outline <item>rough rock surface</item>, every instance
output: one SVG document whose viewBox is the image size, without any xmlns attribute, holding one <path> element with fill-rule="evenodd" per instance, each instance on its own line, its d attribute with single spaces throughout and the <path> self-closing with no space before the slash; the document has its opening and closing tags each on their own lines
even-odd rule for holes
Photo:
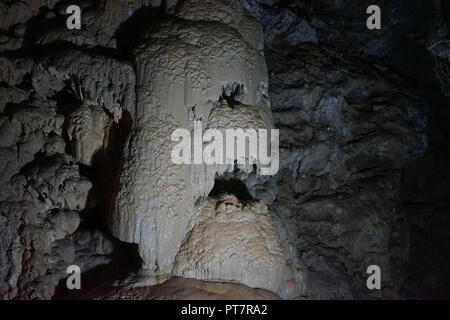
<svg viewBox="0 0 450 320">
<path fill-rule="evenodd" d="M 116 39 L 117 32 L 121 25 L 145 4 L 141 1 L 118 1 L 112 0 L 90 1 L 84 0 L 76 2 L 82 11 L 82 22 L 83 28 L 79 30 L 69 30 L 66 26 L 66 9 L 68 5 L 66 1 L 54 0 L 28 0 L 24 1 L 1 1 L 0 10 L 2 18 L 0 28 L 11 32 L 5 34 L 0 44 L 0 51 L 7 50 L 18 50 L 23 45 L 27 46 L 33 44 L 41 46 L 50 46 L 63 43 L 67 45 L 88 48 L 100 47 L 116 49 L 120 44 Z"/>
<path fill-rule="evenodd" d="M 271 208 L 276 211 L 290 210 L 291 219 L 296 223 L 295 236 L 295 248 L 299 253 L 300 264 L 307 270 L 305 280 L 311 296 L 321 298 L 351 297 L 358 294 L 358 288 L 363 288 L 365 267 L 372 264 L 380 265 L 386 283 L 384 293 L 387 297 L 388 287 L 402 278 L 401 272 L 395 273 L 408 253 L 408 248 L 401 240 L 403 230 L 396 230 L 404 214 L 400 212 L 402 168 L 407 161 L 424 153 L 426 144 L 421 103 L 403 93 L 403 89 L 385 74 L 374 68 L 368 68 L 353 59 L 350 63 L 312 45 L 304 45 L 291 53 L 288 63 L 278 63 L 281 52 L 274 49 L 267 55 L 272 67 L 272 108 L 276 126 L 285 128 L 281 136 L 281 153 L 282 169 L 277 177 L 278 185 L 277 199 Z M 288 78 L 284 75 L 294 66 L 297 71 Z M 318 69 L 318 65 L 326 66 L 324 74 Z"/>
<path fill-rule="evenodd" d="M 443 1 L 397 3 L 382 1 L 383 30 L 370 32 L 365 28 L 365 9 L 370 3 L 366 1 L 308 2 L 256 1 L 248 0 L 242 2 L 264 27 L 266 58 L 270 75 L 269 88 L 274 121 L 281 134 L 281 170 L 277 177 L 278 191 L 274 204 L 269 207 L 283 227 L 280 235 L 286 234 L 291 251 L 298 251 L 298 261 L 303 269 L 307 296 L 313 298 L 436 297 L 444 295 L 449 277 L 444 260 L 449 251 L 441 243 L 449 240 L 448 192 L 444 185 L 449 183 L 449 169 L 442 163 L 448 160 L 448 143 L 441 138 L 447 135 L 449 101 L 446 95 L 448 82 L 448 5 Z M 365 267 L 377 263 L 383 271 L 383 290 L 374 293 L 365 289 Z M 405 74 L 400 76 L 390 70 L 399 70 Z M 422 91 L 413 86 L 423 87 Z"/>
<path fill-rule="evenodd" d="M 217 199 L 210 199 L 197 208 L 198 212 L 193 215 L 194 225 L 190 230 L 175 259 L 174 274 L 184 277 L 197 279 L 230 281 L 244 284 L 256 288 L 265 288 L 277 293 L 283 297 L 294 297 L 299 295 L 298 284 L 293 279 L 292 273 L 288 265 L 284 248 L 279 238 L 273 218 L 268 212 L 266 204 L 262 201 L 251 204 L 243 204 L 234 196 L 225 195 Z"/>
<path fill-rule="evenodd" d="M 44 56 L 27 57 L 27 46 L 32 45 L 31 41 L 19 48 L 10 48 L 2 44 L 1 49 L 18 51 L 1 56 L 1 81 L 0 130 L 2 139 L 0 149 L 0 172 L 1 190 L 0 197 L 1 219 L 0 229 L 2 233 L 0 251 L 0 298 L 5 299 L 21 298 L 34 299 L 50 299 L 59 280 L 67 276 L 66 269 L 68 265 L 76 264 L 86 271 L 100 264 L 108 263 L 113 250 L 112 242 L 99 230 L 78 230 L 79 225 L 94 211 L 99 211 L 92 181 L 82 174 L 79 165 L 92 165 L 94 157 L 102 150 L 108 148 L 111 129 L 122 117 L 122 107 L 129 106 L 134 110 L 134 72 L 130 65 L 109 57 L 84 54 L 78 51 L 64 51 Z M 2 16 L 2 29 L 18 28 L 18 24 L 28 22 L 27 27 L 31 29 L 33 25 L 31 18 L 43 9 L 39 1 L 1 3 L 1 10 L 7 14 Z M 57 2 L 44 1 L 49 9 Z"/>
</svg>

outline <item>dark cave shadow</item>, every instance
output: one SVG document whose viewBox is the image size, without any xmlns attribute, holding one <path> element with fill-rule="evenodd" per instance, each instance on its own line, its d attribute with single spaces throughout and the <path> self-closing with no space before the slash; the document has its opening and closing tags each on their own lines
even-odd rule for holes
<svg viewBox="0 0 450 320">
<path fill-rule="evenodd" d="M 124 110 L 118 123 L 113 122 L 108 133 L 108 144 L 96 152 L 93 156 L 91 165 L 78 164 L 81 175 L 88 178 L 93 184 L 88 195 L 87 206 L 88 210 L 82 213 L 82 222 L 76 231 L 98 231 L 113 243 L 114 251 L 112 255 L 107 257 L 111 259 L 109 263 L 95 267 L 81 274 L 82 290 L 69 290 L 66 286 L 67 277 L 63 278 L 55 289 L 55 293 L 52 299 L 58 300 L 87 299 L 96 295 L 91 292 L 107 287 L 112 281 L 120 279 L 126 275 L 139 270 L 142 264 L 137 245 L 123 242 L 114 237 L 109 230 L 108 226 L 111 218 L 111 211 L 114 205 L 114 200 L 119 187 L 119 176 L 123 164 L 122 159 L 124 146 L 132 126 L 132 117 L 128 111 Z M 82 107 L 80 101 L 68 86 L 53 98 L 57 101 L 58 113 L 64 115 L 65 121 L 63 125 L 65 134 L 66 148 L 65 153 L 74 156 L 74 145 L 67 136 L 68 116 L 74 111 Z M 103 109 L 111 119 L 113 116 L 108 110 Z"/>
<path fill-rule="evenodd" d="M 162 0 L 161 7 L 150 7 L 152 6 L 143 7 L 135 11 L 130 18 L 121 24 L 115 34 L 117 48 L 123 57 L 130 58 L 133 50 L 136 44 L 139 40 L 144 32 L 152 25 L 163 20 L 165 9 L 165 1 Z"/>
<path fill-rule="evenodd" d="M 114 122 L 110 129 L 108 136 L 109 140 L 106 148 L 98 150 L 93 156 L 92 162 L 92 166 L 86 168 L 86 173 L 95 184 L 96 190 L 93 190 L 102 205 L 100 211 L 102 216 L 107 222 L 111 222 L 111 213 L 114 208 L 114 201 L 119 190 L 120 184 L 119 178 L 123 167 L 123 158 L 125 143 L 131 131 L 133 121 L 131 115 L 127 110 L 123 110 L 122 116 L 118 123 Z"/>
<path fill-rule="evenodd" d="M 121 60 L 123 58 L 120 54 L 116 49 L 107 47 L 99 46 L 80 46 L 70 42 L 62 40 L 58 40 L 51 43 L 43 45 L 38 45 L 33 48 L 33 56 L 40 58 L 44 58 L 50 56 L 59 54 L 66 51 L 78 51 L 78 52 L 94 56 L 99 56 Z"/>
<path fill-rule="evenodd" d="M 232 194 L 236 196 L 239 200 L 244 201 L 250 201 L 254 200 L 246 186 L 243 181 L 236 178 L 225 179 L 219 178 L 221 177 L 216 177 L 213 188 L 209 194 L 209 197 L 217 197 L 225 193 L 228 194 Z"/>
<path fill-rule="evenodd" d="M 138 252 L 138 245 L 122 242 L 114 238 L 110 237 L 114 243 L 115 252 L 111 257 L 112 260 L 108 264 L 97 266 L 90 270 L 81 274 L 81 289 L 79 290 L 75 289 L 71 290 L 68 289 L 66 283 L 69 273 L 66 278 L 61 279 L 56 288 L 52 300 L 86 300 L 95 298 L 96 296 L 100 296 L 104 290 L 116 280 L 120 280 L 129 274 L 138 272 L 141 268 L 142 262 Z"/>
<path fill-rule="evenodd" d="M 137 10 L 124 22 L 119 26 L 114 36 L 116 43 L 117 49 L 113 48 L 98 46 L 79 46 L 66 40 L 57 40 L 48 44 L 42 45 L 36 43 L 39 36 L 55 28 L 55 26 L 64 26 L 67 19 L 67 15 L 58 15 L 49 19 L 46 18 L 47 13 L 51 11 L 47 6 L 41 6 L 38 13 L 31 18 L 27 23 L 22 45 L 19 49 L 7 51 L 5 55 L 12 57 L 36 57 L 49 55 L 59 53 L 68 50 L 74 50 L 90 54 L 124 59 L 129 60 L 135 45 L 138 41 L 143 33 L 152 25 L 162 20 L 165 15 L 166 1 L 163 0 L 160 7 L 145 6 Z M 82 12 L 87 12 L 95 10 L 100 6 L 102 1 L 95 0 L 86 8 Z M 70 0 L 61 0 L 54 7 L 65 7 L 72 3 Z M 2 32 L 8 34 L 7 30 Z"/>
</svg>

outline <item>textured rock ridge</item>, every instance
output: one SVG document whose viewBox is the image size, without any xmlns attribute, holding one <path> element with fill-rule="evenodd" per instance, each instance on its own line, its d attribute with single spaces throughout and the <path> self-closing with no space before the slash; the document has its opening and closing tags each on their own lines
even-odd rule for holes
<svg viewBox="0 0 450 320">
<path fill-rule="evenodd" d="M 98 165 L 94 159 L 111 144 L 111 133 L 121 120 L 123 113 L 134 113 L 134 71 L 131 65 L 114 58 L 61 48 L 50 54 L 38 54 L 46 51 L 43 47 L 52 41 L 44 31 L 41 35 L 47 40 L 37 40 L 30 36 L 31 29 L 49 26 L 45 23 L 38 27 L 34 26 L 31 18 L 52 20 L 52 11 L 66 8 L 47 0 L 43 8 L 39 0 L 22 2 L 1 3 L 0 9 L 7 14 L 2 16 L 2 29 L 27 29 L 28 33 L 18 32 L 14 41 L 7 40 L 6 44 L 0 45 L 0 51 L 7 51 L 1 57 L 0 92 L 1 90 L 0 117 L 1 144 L 0 149 L 1 168 L 0 209 L 1 213 L 0 228 L 2 235 L 0 244 L 0 298 L 5 299 L 50 299 L 59 280 L 67 276 L 66 267 L 74 263 L 84 271 L 109 262 L 113 248 L 111 240 L 103 232 L 96 230 L 83 230 L 78 227 L 97 209 L 98 199 L 93 181 L 86 174 L 85 166 Z M 36 55 L 29 58 L 28 49 L 35 47 Z M 39 15 L 46 10 L 48 19 Z M 100 36 L 109 45 L 106 37 Z"/>
<path fill-rule="evenodd" d="M 258 289 L 250 288 L 241 284 L 203 281 L 192 279 L 173 277 L 163 283 L 148 287 L 106 287 L 103 292 L 97 293 L 91 296 L 87 296 L 88 299 L 92 297 L 99 300 L 279 300 L 280 297 L 269 291 Z"/>
<path fill-rule="evenodd" d="M 294 280 L 292 272 L 286 262 L 287 260 L 285 250 L 280 240 L 274 219 L 270 214 L 264 201 L 247 204 L 242 203 L 234 196 L 225 195 L 217 199 L 209 199 L 202 204 L 194 215 L 194 225 L 187 235 L 177 255 L 174 270 L 175 274 L 184 277 L 207 280 L 217 280 L 236 282 L 252 287 L 269 289 L 283 297 L 294 297 L 299 295 L 298 285 Z"/>
<path fill-rule="evenodd" d="M 448 189 L 440 187 L 449 182 L 448 166 L 444 166 L 442 161 L 448 161 L 448 141 L 441 138 L 448 135 L 448 101 L 444 83 L 447 72 L 448 4 L 444 1 L 396 3 L 389 1 L 379 1 L 383 18 L 382 30 L 371 32 L 365 28 L 365 10 L 371 1 L 306 2 L 262 1 L 244 0 L 244 4 L 264 27 L 265 54 L 270 76 L 270 97 L 275 126 L 280 128 L 281 169 L 278 175 L 276 200 L 269 208 L 282 226 L 281 238 L 287 238 L 288 252 L 296 251 L 303 273 L 306 296 L 314 298 L 368 298 L 431 297 L 446 296 L 449 275 L 444 260 L 448 258 L 448 249 L 438 243 L 448 242 Z M 383 269 L 382 291 L 368 291 L 365 286 L 365 267 L 375 263 Z"/>
<path fill-rule="evenodd" d="M 280 52 L 274 46 L 267 57 L 273 69 L 272 109 L 276 126 L 284 127 L 281 137 L 281 170 L 277 176 L 278 186 L 277 199 L 272 207 L 284 220 L 291 215 L 296 224 L 295 233 L 291 235 L 295 250 L 301 252 L 299 262 L 305 270 L 305 282 L 311 296 L 321 298 L 351 297 L 360 294 L 357 288 L 363 288 L 366 266 L 377 263 L 383 270 L 384 282 L 398 289 L 402 282 L 401 262 L 409 253 L 402 240 L 407 230 L 396 230 L 403 215 L 401 207 L 402 195 L 402 169 L 408 161 L 422 155 L 427 145 L 425 130 L 424 115 L 420 112 L 421 102 L 412 96 L 395 94 L 403 90 L 401 84 L 375 68 L 368 68 L 354 60 L 350 61 L 335 58 L 332 53 L 319 49 L 314 45 L 304 45 L 292 53 L 288 63 L 278 64 Z M 295 65 L 298 73 L 286 79 L 283 75 L 290 70 Z M 329 66 L 323 74 L 316 65 Z M 384 295 L 389 290 L 386 285 Z"/>
</svg>

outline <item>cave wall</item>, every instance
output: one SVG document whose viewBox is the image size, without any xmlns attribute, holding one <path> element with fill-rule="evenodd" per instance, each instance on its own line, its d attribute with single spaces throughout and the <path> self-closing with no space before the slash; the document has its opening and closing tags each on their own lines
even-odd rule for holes
<svg viewBox="0 0 450 320">
<path fill-rule="evenodd" d="M 277 177 L 278 191 L 275 202 L 270 208 L 280 219 L 280 224 L 291 232 L 292 250 L 297 250 L 300 264 L 304 271 L 308 295 L 318 298 L 361 298 L 442 297 L 448 295 L 449 275 L 447 265 L 449 251 L 444 244 L 449 237 L 448 194 L 449 173 L 448 164 L 448 105 L 449 62 L 448 5 L 443 1 L 421 2 L 381 1 L 377 3 L 382 9 L 382 30 L 368 31 L 365 26 L 365 10 L 371 3 L 367 1 L 246 1 L 242 2 L 264 27 L 265 54 L 269 72 L 271 106 L 276 127 L 281 129 L 281 170 Z M 376 263 L 383 271 L 383 290 L 378 293 L 365 290 L 365 267 Z M 295 221 L 295 227 L 287 227 Z"/>
<path fill-rule="evenodd" d="M 103 175 L 113 177 L 107 169 L 118 164 L 112 159 L 116 154 L 111 145 L 116 145 L 123 127 L 124 113 L 132 112 L 134 105 L 134 71 L 131 65 L 108 55 L 93 54 L 91 45 L 108 47 L 114 43 L 113 34 L 119 23 L 127 17 L 128 11 L 109 2 L 87 19 L 90 29 L 75 36 L 65 28 L 65 3 L 56 1 L 14 1 L 0 3 L 2 36 L 1 55 L 1 158 L 1 212 L 0 295 L 2 299 L 50 299 L 60 279 L 67 277 L 66 268 L 73 263 L 85 271 L 109 262 L 113 247 L 112 240 L 101 230 L 82 228 L 82 222 L 101 211 L 98 201 L 106 201 L 99 192 L 100 185 L 91 172 L 102 165 Z M 117 22 L 115 27 L 105 22 Z M 113 28 L 105 30 L 103 24 Z M 86 1 L 84 7 L 90 7 Z"/>
</svg>

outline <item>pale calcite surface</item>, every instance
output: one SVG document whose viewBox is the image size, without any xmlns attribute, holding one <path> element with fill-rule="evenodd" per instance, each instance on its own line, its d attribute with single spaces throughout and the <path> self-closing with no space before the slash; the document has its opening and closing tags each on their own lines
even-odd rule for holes
<svg viewBox="0 0 450 320">
<path fill-rule="evenodd" d="M 115 210 L 111 220 L 112 233 L 123 241 L 139 244 L 139 251 L 144 263 L 144 272 L 154 276 L 173 273 L 176 258 L 194 224 L 194 217 L 212 189 L 216 173 L 220 174 L 231 168 L 226 165 L 178 165 L 171 162 L 171 151 L 177 143 L 170 140 L 174 129 L 183 128 L 193 131 L 194 121 L 199 120 L 203 121 L 203 129 L 210 128 L 272 128 L 268 97 L 268 75 L 263 53 L 262 32 L 260 27 L 248 14 L 237 1 L 186 1 L 177 6 L 176 17 L 155 27 L 142 39 L 135 52 L 137 79 L 137 105 L 133 128 L 124 150 L 125 158 Z M 215 278 L 242 282 L 253 286 L 278 290 L 286 265 L 275 233 L 271 238 L 277 251 L 268 253 L 281 259 L 277 267 L 262 265 L 258 279 L 245 266 L 245 260 L 223 269 L 218 265 L 211 263 L 211 271 Z M 195 271 L 185 275 L 206 279 Z M 241 168 L 246 171 L 252 170 L 254 166 L 248 165 Z M 276 275 L 268 281 L 268 274 L 275 270 Z M 226 99 L 232 99 L 231 105 L 227 104 Z M 244 255 L 253 253 L 243 251 Z"/>
<path fill-rule="evenodd" d="M 210 198 L 199 206 L 192 217 L 195 224 L 188 234 L 176 258 L 174 273 L 183 277 L 207 280 L 222 280 L 241 283 L 253 287 L 268 289 L 285 297 L 294 295 L 298 292 L 289 292 L 292 273 L 286 263 L 286 257 L 285 250 L 279 238 L 273 217 L 269 213 L 266 204 L 262 201 L 245 204 L 241 202 L 234 196 L 226 194 L 217 199 Z"/>
</svg>

